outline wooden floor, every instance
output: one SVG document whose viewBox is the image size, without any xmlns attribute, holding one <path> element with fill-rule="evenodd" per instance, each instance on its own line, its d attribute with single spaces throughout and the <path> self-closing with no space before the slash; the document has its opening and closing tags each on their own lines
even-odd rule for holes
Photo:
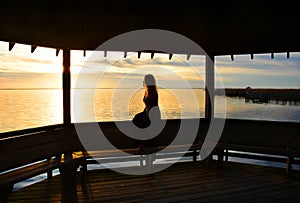
<svg viewBox="0 0 300 203">
<path fill-rule="evenodd" d="M 243 164 L 233 163 L 225 163 L 222 168 L 217 168 L 214 163 L 211 167 L 204 166 L 202 162 L 190 162 L 186 163 L 179 163 L 163 171 L 151 175 L 133 176 L 121 174 L 107 170 L 103 170 L 89 171 L 84 178 L 78 174 L 75 187 L 69 186 L 69 190 L 63 192 L 60 176 L 56 176 L 50 181 L 44 181 L 19 190 L 11 194 L 8 202 L 116 202 L 215 202 L 219 201 L 222 202 L 235 201 L 242 202 L 246 201 L 255 202 L 259 201 L 266 202 L 299 202 L 300 196 L 300 175 L 299 171 L 293 173 L 291 178 L 286 178 L 284 169 Z"/>
</svg>

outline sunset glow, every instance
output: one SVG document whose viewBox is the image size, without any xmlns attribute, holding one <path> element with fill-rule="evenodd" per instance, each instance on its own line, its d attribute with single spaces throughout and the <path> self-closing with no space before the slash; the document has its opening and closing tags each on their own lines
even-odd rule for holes
<svg viewBox="0 0 300 203">
<path fill-rule="evenodd" d="M 85 58 L 82 51 L 71 51 L 71 60 L 72 86 L 74 87 L 79 74 L 85 82 L 79 87 L 84 88 L 94 88 L 89 85 L 89 81 L 98 80 L 101 74 L 105 73 L 98 87 L 107 88 L 113 88 L 117 87 L 118 82 L 125 77 L 129 88 L 134 88 L 141 83 L 141 77 L 145 72 L 153 74 L 157 76 L 158 81 L 162 81 L 167 82 L 170 88 L 180 88 L 181 84 L 177 82 L 183 80 L 187 81 L 192 88 L 204 88 L 203 82 L 205 73 L 203 56 L 191 56 L 190 60 L 186 61 L 186 56 L 176 55 L 170 61 L 167 54 L 156 54 L 152 60 L 150 53 L 142 53 L 140 59 L 137 57 L 137 53 L 128 53 L 126 59 L 123 52 L 108 52 L 107 57 L 103 57 L 103 52 L 99 52 L 87 51 Z M 219 56 L 215 58 L 216 64 L 216 71 L 220 76 L 225 87 L 236 87 L 243 88 L 247 86 L 257 87 L 291 88 L 296 88 L 300 87 L 300 53 L 292 53 L 289 59 L 285 53 L 276 53 L 275 59 L 271 59 L 269 54 L 262 54 L 256 55 L 252 61 L 249 55 L 237 55 L 232 62 L 230 56 Z M 61 88 L 62 78 L 62 50 L 56 57 L 56 50 L 48 48 L 39 47 L 31 54 L 29 45 L 16 44 L 12 51 L 8 51 L 8 42 L 0 42 L 0 89 L 46 88 Z M 215 86 L 219 87 L 220 80 Z"/>
</svg>

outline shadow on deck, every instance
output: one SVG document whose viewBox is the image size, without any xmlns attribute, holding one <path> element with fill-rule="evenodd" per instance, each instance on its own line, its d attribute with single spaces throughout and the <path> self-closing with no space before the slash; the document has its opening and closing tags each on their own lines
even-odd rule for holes
<svg viewBox="0 0 300 203">
<path fill-rule="evenodd" d="M 300 172 L 295 170 L 290 178 L 285 177 L 285 169 L 269 167 L 228 162 L 224 163 L 223 168 L 217 168 L 213 163 L 210 168 L 199 162 L 188 162 L 184 163 L 177 163 L 167 169 L 157 173 L 149 175 L 136 176 L 120 174 L 107 169 L 101 170 L 88 171 L 85 175 L 78 173 L 76 183 L 63 187 L 60 176 L 56 176 L 50 180 L 46 180 L 19 190 L 11 194 L 8 202 L 104 202 L 188 202 L 243 201 L 274 201 L 297 202 L 300 197 Z"/>
</svg>

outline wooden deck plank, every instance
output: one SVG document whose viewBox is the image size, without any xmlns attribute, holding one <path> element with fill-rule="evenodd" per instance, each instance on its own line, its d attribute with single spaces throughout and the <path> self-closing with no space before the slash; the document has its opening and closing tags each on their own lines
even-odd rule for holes
<svg viewBox="0 0 300 203">
<path fill-rule="evenodd" d="M 270 201 L 279 199 L 286 200 L 295 200 L 299 198 L 300 186 L 300 171 L 295 171 L 293 178 L 286 178 L 284 169 L 236 163 L 224 163 L 224 167 L 218 168 L 213 166 L 209 168 L 204 166 L 201 162 L 188 162 L 176 164 L 165 170 L 154 174 L 137 176 L 121 174 L 106 169 L 102 170 L 88 171 L 83 178 L 78 173 L 76 185 L 74 187 L 75 195 L 68 199 L 69 200 L 80 202 L 94 201 L 109 202 L 176 202 L 196 202 L 200 200 L 204 202 L 221 201 L 252 201 L 263 200 Z M 43 181 L 19 190 L 11 194 L 8 202 L 62 202 L 66 199 L 62 191 L 62 184 L 60 176 L 56 176 L 50 181 Z"/>
</svg>

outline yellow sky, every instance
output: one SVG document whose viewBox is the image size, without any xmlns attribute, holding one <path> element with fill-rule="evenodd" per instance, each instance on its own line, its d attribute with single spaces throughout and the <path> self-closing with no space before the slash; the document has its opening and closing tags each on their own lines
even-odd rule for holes
<svg viewBox="0 0 300 203">
<path fill-rule="evenodd" d="M 142 53 L 139 60 L 136 53 L 127 53 L 127 58 L 124 58 L 124 53 L 116 52 L 108 52 L 105 59 L 103 52 L 98 52 L 86 51 L 86 57 L 83 56 L 83 51 L 71 51 L 71 57 L 72 85 L 82 88 L 88 87 L 93 88 L 95 83 L 107 88 L 112 87 L 117 87 L 121 80 L 126 81 L 123 85 L 134 88 L 141 85 L 143 79 L 143 75 L 150 73 L 155 75 L 160 86 L 170 88 L 180 88 L 186 82 L 193 87 L 202 88 L 204 85 L 202 81 L 204 77 L 204 56 L 193 56 L 187 61 L 186 56 L 178 55 L 174 55 L 170 61 L 167 54 L 156 54 L 152 60 L 150 53 Z M 0 88 L 61 88 L 62 80 L 62 51 L 56 57 L 56 49 L 37 47 L 34 53 L 30 52 L 31 47 L 26 45 L 16 44 L 12 51 L 8 51 L 8 42 L 0 42 Z M 300 87 L 300 53 L 292 53 L 290 59 L 287 59 L 284 53 L 275 54 L 275 59 L 270 59 L 270 55 L 257 55 L 254 60 L 251 60 L 249 55 L 235 56 L 235 60 L 232 62 L 229 56 L 216 57 L 216 64 L 217 72 L 221 77 L 218 82 L 222 81 L 226 87 L 244 87 L 248 86 L 275 87 Z M 75 83 L 80 76 L 80 82 L 79 86 Z"/>
</svg>

